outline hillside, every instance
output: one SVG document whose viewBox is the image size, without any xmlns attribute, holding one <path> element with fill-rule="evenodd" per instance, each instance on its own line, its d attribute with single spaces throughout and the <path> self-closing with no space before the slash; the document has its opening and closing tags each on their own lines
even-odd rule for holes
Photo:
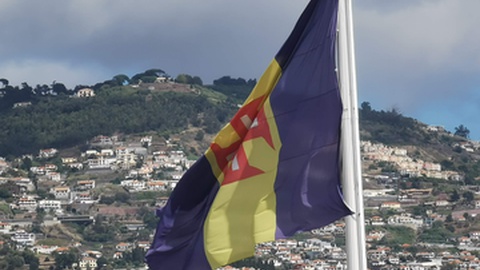
<svg viewBox="0 0 480 270">
<path fill-rule="evenodd" d="M 213 85 L 202 86 L 199 78 L 182 74 L 175 80 L 165 78 L 163 70 L 153 69 L 136 75 L 129 79 L 124 75 L 119 75 L 110 80 L 91 86 L 96 96 L 83 98 L 76 97 L 79 90 L 88 86 L 79 86 L 72 90 L 60 85 L 30 87 L 24 83 L 21 87 L 4 86 L 0 91 L 1 116 L 0 121 L 0 156 L 9 157 L 35 153 L 40 149 L 52 147 L 59 148 L 81 147 L 88 140 L 97 135 L 111 135 L 115 134 L 132 135 L 150 132 L 163 136 L 180 135 L 186 148 L 188 154 L 196 156 L 205 150 L 213 136 L 232 116 L 254 86 L 255 80 L 236 79 L 226 76 L 214 81 Z M 361 140 L 406 148 L 413 158 L 440 163 L 443 168 L 463 172 L 468 182 L 473 182 L 480 174 L 479 156 L 462 148 L 470 143 L 466 138 L 454 135 L 441 128 L 433 128 L 412 118 L 404 116 L 396 111 L 375 111 L 368 102 L 363 102 L 360 111 Z"/>
<path fill-rule="evenodd" d="M 163 206 L 177 183 L 195 159 L 207 149 L 213 137 L 238 109 L 254 82 L 224 77 L 213 85 L 202 85 L 199 80 L 183 75 L 182 80 L 157 81 L 156 76 L 141 77 L 126 84 L 106 82 L 90 87 L 83 86 L 65 92 L 49 90 L 43 94 L 25 95 L 26 85 L 12 93 L 0 87 L 0 103 L 9 107 L 0 107 L 0 217 L 9 222 L 27 222 L 27 230 L 39 236 L 36 248 L 69 248 L 70 252 L 36 255 L 5 248 L 0 256 L 0 269 L 7 269 L 6 258 L 16 258 L 19 265 L 41 263 L 44 268 L 54 265 L 63 269 L 86 255 L 99 254 L 98 263 L 122 269 L 141 266 L 158 222 L 153 209 Z M 480 206 L 478 185 L 480 177 L 479 144 L 467 139 L 464 133 L 452 133 L 440 127 L 433 127 L 394 111 L 374 110 L 368 102 L 363 102 L 359 112 L 362 143 L 370 147 L 362 147 L 365 214 L 369 236 L 369 250 L 389 248 L 393 251 L 407 250 L 418 251 L 432 251 L 427 245 L 448 244 L 451 249 L 471 232 L 479 230 L 478 215 Z M 296 235 L 294 241 L 315 238 L 336 247 L 342 247 L 345 242 L 342 220 L 323 229 Z M 14 225 L 7 237 L 0 235 L 0 240 L 9 242 L 12 247 L 18 245 L 10 235 L 19 233 Z M 314 258 L 329 258 L 333 253 L 325 248 L 323 253 L 308 255 Z M 281 258 L 270 245 L 264 258 Z M 292 253 L 306 254 L 305 247 L 295 244 Z M 239 261 L 237 266 L 256 265 L 258 261 Z M 289 262 L 283 269 L 295 269 Z M 404 258 L 405 262 L 413 262 L 413 258 Z M 473 239 L 477 248 L 480 241 Z"/>
<path fill-rule="evenodd" d="M 117 133 L 130 134 L 152 131 L 167 135 L 185 130 L 191 127 L 195 127 L 208 134 L 216 133 L 236 107 L 236 104 L 226 100 L 224 95 L 205 88 L 196 88 L 174 83 L 168 83 L 168 88 L 165 84 L 158 87 L 149 84 L 141 85 L 135 88 L 131 86 L 104 87 L 96 92 L 95 97 L 83 98 L 64 96 L 50 97 L 36 97 L 29 106 L 13 108 L 2 112 L 0 120 L 0 156 L 18 155 L 38 152 L 39 149 L 48 147 L 65 148 L 80 144 L 99 134 L 110 135 Z"/>
<path fill-rule="evenodd" d="M 394 110 L 390 111 L 379 111 L 373 110 L 367 102 L 364 102 L 359 112 L 360 118 L 360 126 L 361 140 L 393 146 L 400 147 L 406 149 L 411 157 L 426 161 L 440 163 L 443 169 L 461 172 L 465 177 L 466 183 L 472 183 L 480 178 L 480 157 L 477 152 L 471 151 L 479 147 L 478 143 L 471 141 L 464 137 L 453 134 L 441 127 L 433 127 L 409 117 L 404 116 Z"/>
</svg>

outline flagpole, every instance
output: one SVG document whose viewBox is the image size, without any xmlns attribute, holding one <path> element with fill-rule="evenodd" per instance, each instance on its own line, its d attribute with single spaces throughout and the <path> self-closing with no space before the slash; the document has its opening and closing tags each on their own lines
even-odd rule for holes
<svg viewBox="0 0 480 270">
<path fill-rule="evenodd" d="M 356 61 L 354 41 L 353 10 L 352 0 L 347 0 L 346 9 L 348 44 L 349 57 L 348 58 L 350 63 L 349 67 L 351 68 L 350 79 L 351 80 L 350 89 L 352 121 L 354 152 L 353 156 L 355 165 L 355 180 L 356 209 L 357 209 L 356 213 L 358 245 L 359 249 L 358 248 L 360 262 L 359 265 L 361 269 L 367 269 L 366 247 L 365 228 L 364 205 L 363 194 L 362 166 L 361 162 L 360 143 L 359 118 L 357 82 L 356 73 Z"/>
<path fill-rule="evenodd" d="M 338 25 L 338 48 L 339 80 L 343 106 L 342 131 L 342 169 L 343 189 L 346 203 L 350 206 L 354 213 L 346 218 L 346 238 L 347 268 L 350 270 L 356 269 L 363 270 L 367 269 L 365 237 L 364 212 L 363 205 L 363 191 L 361 173 L 360 142 L 359 135 L 359 126 L 355 63 L 352 5 L 351 0 L 339 0 Z"/>
</svg>

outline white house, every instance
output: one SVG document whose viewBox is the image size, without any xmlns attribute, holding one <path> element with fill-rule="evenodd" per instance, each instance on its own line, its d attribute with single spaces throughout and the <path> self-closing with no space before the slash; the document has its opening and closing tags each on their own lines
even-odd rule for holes
<svg viewBox="0 0 480 270">
<path fill-rule="evenodd" d="M 22 246 L 33 246 L 35 242 L 36 239 L 35 234 L 31 233 L 28 233 L 22 230 L 19 230 L 15 232 L 15 234 L 11 237 L 12 241 L 16 242 L 17 245 Z"/>
<path fill-rule="evenodd" d="M 383 202 L 380 207 L 382 209 L 399 209 L 401 208 L 401 204 L 398 202 Z"/>
<path fill-rule="evenodd" d="M 84 88 L 79 90 L 78 91 L 76 95 L 78 97 L 91 97 L 95 96 L 95 93 L 93 89 L 88 88 Z"/>
<path fill-rule="evenodd" d="M 0 234 L 6 234 L 10 233 L 10 232 L 12 229 L 12 225 L 9 223 L 4 222 L 0 222 Z"/>
<path fill-rule="evenodd" d="M 82 257 L 79 262 L 79 266 L 81 270 L 92 269 L 96 269 L 97 267 L 97 259 L 90 257 Z"/>
<path fill-rule="evenodd" d="M 95 188 L 95 180 L 81 180 L 77 181 L 77 190 L 90 190 Z"/>
<path fill-rule="evenodd" d="M 16 205 L 17 205 L 17 208 L 24 210 L 31 211 L 35 211 L 37 207 L 37 202 L 35 198 L 31 196 L 26 196 L 19 198 Z"/>
<path fill-rule="evenodd" d="M 41 149 L 39 152 L 39 157 L 42 158 L 50 158 L 55 156 L 58 152 L 58 150 L 54 148 L 51 148 L 47 149 Z"/>
<path fill-rule="evenodd" d="M 38 203 L 38 207 L 41 208 L 45 209 L 46 211 L 53 210 L 53 211 L 61 209 L 61 202 L 58 200 L 40 200 Z"/>
<path fill-rule="evenodd" d="M 65 186 L 60 186 L 62 187 L 56 187 L 52 188 L 51 194 L 52 193 L 53 193 L 56 199 L 69 199 L 69 198 L 71 191 L 69 187 Z"/>
</svg>

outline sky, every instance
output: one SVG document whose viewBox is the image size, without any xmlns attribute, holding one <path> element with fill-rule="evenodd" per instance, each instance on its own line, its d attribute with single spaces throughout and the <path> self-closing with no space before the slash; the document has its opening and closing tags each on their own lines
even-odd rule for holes
<svg viewBox="0 0 480 270">
<path fill-rule="evenodd" d="M 1 0 L 0 5 L 0 78 L 6 78 L 13 86 L 25 82 L 32 86 L 60 82 L 71 88 L 79 84 L 88 85 L 107 80 L 118 74 L 124 74 L 130 77 L 151 68 L 159 68 L 174 77 L 182 73 L 198 76 L 206 83 L 227 75 L 232 77 L 259 78 L 292 30 L 296 21 L 309 0 L 135 0 L 48 0 L 38 1 L 16 0 Z M 359 101 L 368 101 L 375 110 L 389 110 L 394 108 L 406 116 L 415 118 L 427 124 L 442 126 L 453 133 L 461 123 L 468 128 L 472 139 L 480 140 L 480 126 L 476 120 L 480 115 L 480 43 L 480 0 L 404 0 L 400 1 L 378 0 L 353 0 L 357 80 Z"/>
</svg>

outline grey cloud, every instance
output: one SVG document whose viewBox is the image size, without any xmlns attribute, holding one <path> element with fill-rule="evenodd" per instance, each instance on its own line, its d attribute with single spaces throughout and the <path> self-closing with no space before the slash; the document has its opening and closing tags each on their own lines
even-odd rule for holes
<svg viewBox="0 0 480 270">
<path fill-rule="evenodd" d="M 394 99 L 390 102 L 402 102 L 401 106 L 410 107 L 419 107 L 426 98 L 431 99 L 452 98 L 453 94 L 463 93 L 468 94 L 469 89 L 465 82 L 477 83 L 475 74 L 480 68 L 478 61 L 480 53 L 476 48 L 480 42 L 479 38 L 480 32 L 476 26 L 480 20 L 468 15 L 480 7 L 480 2 L 470 1 L 422 1 L 419 5 L 401 9 L 396 12 L 384 13 L 378 10 L 359 9 L 356 18 L 357 25 L 359 74 L 364 75 L 363 84 L 377 86 L 370 89 L 368 85 L 364 87 L 373 94 L 382 94 L 379 88 L 386 92 L 388 88 L 393 90 L 391 94 Z"/>
<path fill-rule="evenodd" d="M 281 45 L 282 40 L 288 33 L 304 5 L 287 1 L 221 1 L 217 0 L 203 1 L 83 1 L 65 1 L 19 2 L 0 13 L 3 22 L 16 30 L 0 30 L 0 34 L 8 41 L 9 45 L 0 50 L 0 54 L 9 60 L 17 60 L 35 59 L 39 60 L 54 59 L 72 64 L 76 63 L 89 62 L 104 66 L 108 69 L 120 71 L 156 67 L 183 73 L 182 68 L 198 67 L 198 75 L 212 79 L 216 76 L 227 75 L 257 77 Z M 260 59 L 266 59 L 259 67 L 252 70 L 251 63 Z M 22 13 L 25 20 L 18 20 Z M 243 60 L 251 56 L 251 61 Z"/>
<path fill-rule="evenodd" d="M 33 1 L 1 0 L 0 5 L 0 34 L 2 41 L 0 48 L 0 77 L 19 78 L 26 75 L 24 80 L 32 84 L 53 73 L 64 75 L 67 85 L 96 82 L 101 75 L 104 80 L 121 73 L 129 75 L 154 67 L 162 68 L 172 75 L 187 73 L 199 76 L 207 82 L 224 75 L 259 78 L 292 29 L 295 22 L 309 0 L 246 0 L 242 1 L 224 0 L 141 0 L 137 1 L 125 0 L 55 0 Z M 476 14 L 480 7 L 478 0 L 405 0 L 399 1 L 363 0 L 354 2 L 358 78 L 360 98 L 371 101 L 374 107 L 387 108 L 397 105 L 407 116 L 428 115 L 421 111 L 432 105 L 445 106 L 473 100 L 473 86 L 479 83 L 477 78 L 480 71 L 480 18 Z M 461 113 L 452 111 L 450 115 L 467 118 L 472 109 Z M 47 67 L 38 72 L 33 69 Z"/>
</svg>

